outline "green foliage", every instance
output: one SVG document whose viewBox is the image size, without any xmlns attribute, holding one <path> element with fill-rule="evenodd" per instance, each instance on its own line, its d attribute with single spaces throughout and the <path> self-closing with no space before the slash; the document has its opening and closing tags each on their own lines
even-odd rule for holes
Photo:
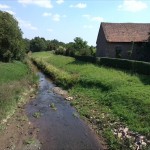
<svg viewBox="0 0 150 150">
<path fill-rule="evenodd" d="M 44 38 L 36 37 L 30 41 L 30 49 L 32 52 L 36 52 L 45 51 L 47 50 L 47 43 L 45 39 Z"/>
<path fill-rule="evenodd" d="M 9 13 L 0 11 L 0 60 L 8 62 L 9 61 L 14 60 L 12 59 L 20 60 L 24 58 L 25 52 L 23 44 L 22 35 L 21 29 L 19 28 L 17 20 L 10 14 Z"/>
<path fill-rule="evenodd" d="M 55 50 L 55 54 L 60 55 L 65 55 L 66 53 L 66 49 L 64 47 L 60 46 Z"/>
<path fill-rule="evenodd" d="M 98 64 L 110 67 L 118 68 L 127 70 L 131 70 L 132 72 L 148 75 L 150 75 L 150 63 L 139 61 L 130 60 L 124 59 L 108 58 L 103 58 L 105 57 L 101 58 L 98 60 L 97 61 Z"/>
<path fill-rule="evenodd" d="M 33 117 L 37 118 L 37 119 L 41 117 L 41 113 L 39 112 L 35 112 L 33 115 Z"/>
<path fill-rule="evenodd" d="M 108 141 L 110 149 L 120 149 L 120 142 L 114 136 L 111 131 L 113 128 L 117 128 L 116 124 L 126 124 L 129 128 L 129 129 L 149 137 L 150 129 L 150 109 L 149 111 L 150 103 L 150 80 L 149 76 L 145 76 L 141 75 L 131 74 L 116 70 L 97 66 L 93 64 L 77 61 L 74 58 L 57 55 L 58 56 L 46 53 L 35 53 L 33 55 L 34 59 L 43 59 L 43 66 L 48 67 L 49 64 L 53 69 L 49 68 L 52 74 L 56 68 L 54 76 L 61 81 L 61 85 L 65 84 L 66 87 L 69 79 L 69 84 L 73 83 L 71 88 L 69 88 L 69 92 L 76 99 L 72 103 L 73 106 L 75 106 L 81 115 L 87 118 L 98 127 L 99 131 L 103 133 Z M 74 75 L 77 77 L 73 79 Z M 129 150 L 129 147 L 125 148 Z M 66 77 L 69 76 L 69 78 Z"/>
<path fill-rule="evenodd" d="M 47 49 L 49 51 L 58 49 L 59 46 L 63 46 L 63 48 L 65 44 L 61 42 L 57 41 L 59 40 L 53 39 L 55 40 L 48 40 L 47 43 L 48 44 Z"/>
<path fill-rule="evenodd" d="M 30 50 L 30 40 L 26 38 L 24 39 L 23 39 L 25 50 L 25 51 L 27 54 Z"/>
</svg>

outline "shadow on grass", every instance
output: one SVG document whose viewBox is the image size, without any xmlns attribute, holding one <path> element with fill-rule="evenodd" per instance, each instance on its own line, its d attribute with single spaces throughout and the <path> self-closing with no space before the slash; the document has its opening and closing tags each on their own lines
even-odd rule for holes
<svg viewBox="0 0 150 150">
<path fill-rule="evenodd" d="M 91 64 L 93 63 L 82 61 L 78 61 L 80 60 L 74 59 L 76 60 L 67 64 L 69 65 L 73 64 L 74 65 L 80 65 Z"/>
<path fill-rule="evenodd" d="M 150 75 L 138 75 L 138 77 L 144 85 L 150 85 Z"/>
</svg>

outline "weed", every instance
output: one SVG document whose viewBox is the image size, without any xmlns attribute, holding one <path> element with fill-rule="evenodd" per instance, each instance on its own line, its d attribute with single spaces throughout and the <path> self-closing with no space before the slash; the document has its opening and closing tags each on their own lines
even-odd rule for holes
<svg viewBox="0 0 150 150">
<path fill-rule="evenodd" d="M 73 115 L 76 119 L 77 118 L 79 117 L 77 113 L 75 112 L 74 111 Z"/>
<path fill-rule="evenodd" d="M 0 132 L 4 131 L 6 128 L 6 126 L 2 125 L 0 125 Z"/>
<path fill-rule="evenodd" d="M 38 118 L 42 117 L 41 116 L 41 113 L 39 112 L 35 112 L 33 115 L 33 117 Z"/>
<path fill-rule="evenodd" d="M 52 109 L 56 111 L 57 109 L 54 103 L 51 103 L 50 106 Z"/>
<path fill-rule="evenodd" d="M 24 144 L 28 145 L 36 143 L 35 142 L 35 140 L 31 138 L 27 139 L 24 141 Z"/>
</svg>

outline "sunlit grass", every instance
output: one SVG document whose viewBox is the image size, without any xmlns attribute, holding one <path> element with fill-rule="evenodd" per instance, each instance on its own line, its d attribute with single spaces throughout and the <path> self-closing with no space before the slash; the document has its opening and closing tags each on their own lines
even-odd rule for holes
<svg viewBox="0 0 150 150">
<path fill-rule="evenodd" d="M 29 67 L 25 64 L 21 62 L 15 61 L 17 62 L 9 63 L 4 63 L 0 62 L 0 121 L 13 113 L 17 105 L 21 99 L 22 98 L 20 94 L 26 89 L 28 88 L 28 91 L 30 91 L 29 87 L 31 86 L 28 84 L 32 84 L 34 81 L 32 74 L 29 69 Z"/>
<path fill-rule="evenodd" d="M 37 64 L 38 62 L 40 67 L 40 63 L 44 62 L 48 65 L 49 64 L 59 70 L 55 75 L 56 77 L 61 75 L 61 71 L 65 72 L 72 77 L 76 75 L 77 78 L 72 79 L 73 84 L 68 88 L 69 92 L 77 99 L 71 103 L 77 108 L 81 115 L 86 117 L 90 119 L 93 118 L 96 120 L 100 120 L 100 124 L 103 129 L 102 130 L 109 129 L 110 125 L 118 121 L 128 126 L 130 130 L 143 134 L 149 137 L 150 135 L 150 76 L 144 76 L 136 74 L 133 74 L 123 71 L 101 67 L 93 64 L 78 61 L 71 57 L 59 56 L 54 55 L 49 52 L 43 52 L 39 53 L 34 53 L 32 58 L 36 58 Z M 39 61 L 42 59 L 42 62 Z M 76 82 L 73 81 L 76 80 Z M 64 83 L 67 84 L 67 82 Z"/>
</svg>

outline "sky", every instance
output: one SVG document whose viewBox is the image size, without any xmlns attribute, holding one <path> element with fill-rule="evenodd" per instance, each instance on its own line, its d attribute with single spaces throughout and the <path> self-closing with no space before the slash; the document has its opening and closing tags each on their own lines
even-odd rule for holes
<svg viewBox="0 0 150 150">
<path fill-rule="evenodd" d="M 67 43 L 69 42 L 73 42 L 75 37 L 80 37 L 84 40 L 90 45 L 96 46 L 96 42 L 99 29 L 101 22 L 124 23 L 150 23 L 150 0 L 0 0 L 0 10 L 9 12 L 16 18 L 23 33 L 23 37 L 26 38 L 31 39 L 38 36 L 43 37 L 48 40 L 56 39 L 63 42 Z"/>
</svg>

